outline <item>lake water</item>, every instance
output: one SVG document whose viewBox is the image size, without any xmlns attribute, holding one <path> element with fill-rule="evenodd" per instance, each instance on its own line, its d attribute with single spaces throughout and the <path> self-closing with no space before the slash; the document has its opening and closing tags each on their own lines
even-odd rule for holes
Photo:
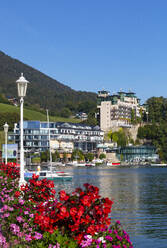
<svg viewBox="0 0 167 248">
<path fill-rule="evenodd" d="M 62 168 L 72 173 L 73 177 L 72 181 L 62 182 L 55 182 L 57 192 L 64 188 L 68 192 L 72 192 L 77 187 L 82 187 L 85 182 L 99 187 L 101 196 L 110 198 L 114 200 L 111 216 L 114 220 L 120 220 L 125 230 L 129 233 L 131 240 L 136 248 L 167 248 L 167 168 L 153 167 L 124 167 L 100 168 L 96 167 L 86 168 L 77 168 L 67 167 L 69 168 Z"/>
</svg>

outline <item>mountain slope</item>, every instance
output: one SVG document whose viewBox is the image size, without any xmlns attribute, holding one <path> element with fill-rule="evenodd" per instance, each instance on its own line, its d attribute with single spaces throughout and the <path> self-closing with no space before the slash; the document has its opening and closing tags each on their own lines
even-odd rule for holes
<svg viewBox="0 0 167 248">
<path fill-rule="evenodd" d="M 14 127 L 14 123 L 16 123 L 20 121 L 20 109 L 19 105 L 18 107 L 7 104 L 0 103 L 0 130 L 3 130 L 3 125 L 7 122 L 9 126 L 9 131 L 12 131 Z M 46 113 L 42 113 L 37 111 L 24 108 L 24 120 L 32 120 L 47 121 L 47 118 Z M 77 123 L 81 121 L 77 119 L 72 119 L 53 116 L 49 116 L 49 120 L 55 122 L 70 122 Z"/>
<path fill-rule="evenodd" d="M 26 78 L 30 83 L 27 90 L 27 96 L 24 101 L 30 104 L 35 104 L 40 106 L 41 108 L 45 109 L 47 108 L 52 111 L 52 114 L 57 114 L 61 112 L 64 107 L 69 108 L 72 112 L 76 112 L 80 110 L 78 107 L 79 105 L 83 105 L 83 103 L 89 102 L 90 108 L 94 108 L 96 105 L 96 94 L 89 92 L 84 92 L 72 90 L 70 87 L 66 86 L 35 69 L 23 63 L 16 59 L 10 57 L 0 51 L 0 93 L 4 93 L 6 97 L 13 97 L 17 98 L 17 87 L 15 81 L 20 77 L 20 73 L 23 72 Z"/>
</svg>

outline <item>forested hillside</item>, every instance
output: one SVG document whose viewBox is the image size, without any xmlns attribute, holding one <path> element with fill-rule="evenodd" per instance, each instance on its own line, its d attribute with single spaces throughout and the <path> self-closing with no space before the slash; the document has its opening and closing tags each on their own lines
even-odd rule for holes
<svg viewBox="0 0 167 248">
<path fill-rule="evenodd" d="M 159 154 L 161 160 L 166 161 L 167 161 L 167 99 L 162 97 L 153 97 L 147 100 L 148 110 L 148 124 L 147 124 L 143 127 L 139 127 L 138 132 L 138 138 L 147 140 L 157 147 L 157 150 Z"/>
<path fill-rule="evenodd" d="M 52 115 L 59 115 L 67 117 L 74 113 L 81 111 L 90 112 L 96 108 L 96 93 L 76 91 L 67 86 L 62 84 L 56 80 L 53 79 L 16 59 L 10 57 L 0 51 L 0 93 L 5 95 L 7 97 L 13 98 L 17 98 L 17 91 L 16 80 L 20 77 L 20 73 L 23 72 L 24 76 L 30 83 L 27 90 L 27 97 L 25 98 L 25 102 L 28 107 L 30 105 L 37 109 L 49 109 Z"/>
</svg>

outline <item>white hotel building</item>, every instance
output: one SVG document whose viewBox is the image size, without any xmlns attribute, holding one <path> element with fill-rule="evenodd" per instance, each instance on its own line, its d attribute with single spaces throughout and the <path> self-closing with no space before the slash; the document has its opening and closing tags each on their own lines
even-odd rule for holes
<svg viewBox="0 0 167 248">
<path fill-rule="evenodd" d="M 123 92 L 121 91 L 116 94 L 112 95 L 110 95 L 108 91 L 98 91 L 98 95 L 97 106 L 98 110 L 97 119 L 98 119 L 100 128 L 104 131 L 110 130 L 113 127 L 131 127 L 131 118 L 132 110 L 136 117 L 140 117 L 140 111 L 147 111 L 144 107 L 140 105 L 140 99 L 136 97 L 135 93 L 131 92 Z"/>
</svg>

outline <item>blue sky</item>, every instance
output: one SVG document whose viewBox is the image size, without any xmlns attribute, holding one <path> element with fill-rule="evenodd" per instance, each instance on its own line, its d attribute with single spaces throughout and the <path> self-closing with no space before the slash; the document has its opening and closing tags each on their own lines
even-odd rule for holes
<svg viewBox="0 0 167 248">
<path fill-rule="evenodd" d="M 81 90 L 97 92 L 98 90 L 105 89 L 112 93 L 123 89 L 124 91 L 133 90 L 143 102 L 153 96 L 162 96 L 167 97 L 167 29 L 167 0 L 71 0 L 27 0 L 7 0 L 5 1 L 0 1 L 0 50 L 13 57 L 33 67 L 76 90 Z"/>
</svg>

